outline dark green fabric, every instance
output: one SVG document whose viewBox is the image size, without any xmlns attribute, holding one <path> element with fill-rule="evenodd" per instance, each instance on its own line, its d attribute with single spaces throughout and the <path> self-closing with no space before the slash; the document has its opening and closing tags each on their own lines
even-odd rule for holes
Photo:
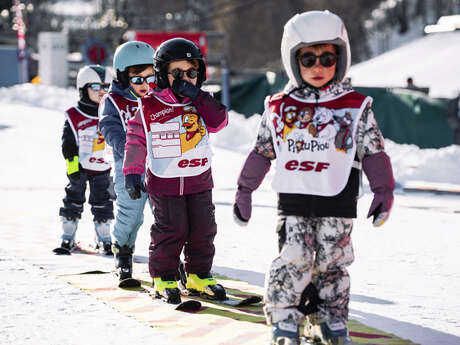
<svg viewBox="0 0 460 345">
<path fill-rule="evenodd" d="M 422 148 L 438 148 L 448 146 L 454 143 L 454 131 L 450 126 L 448 120 L 448 100 L 431 98 L 423 92 L 405 89 L 374 88 L 364 87 L 355 87 L 356 91 L 373 98 L 373 110 L 384 137 L 401 144 L 414 144 Z M 287 77 L 283 74 L 277 74 L 273 83 L 269 82 L 265 74 L 253 77 L 244 82 L 232 85 L 230 89 L 230 105 L 231 109 L 248 117 L 256 113 L 262 114 L 264 110 L 264 100 L 266 96 L 282 91 L 287 81 Z M 220 91 L 215 96 L 220 99 Z"/>
<path fill-rule="evenodd" d="M 448 146 L 454 143 L 454 131 L 450 126 L 448 120 L 448 101 L 440 99 L 434 99 L 422 92 L 404 89 L 395 89 L 355 87 L 355 90 L 363 94 L 373 97 L 373 110 L 384 137 L 396 142 L 406 144 L 414 144 L 422 148 L 438 148 Z"/>
</svg>

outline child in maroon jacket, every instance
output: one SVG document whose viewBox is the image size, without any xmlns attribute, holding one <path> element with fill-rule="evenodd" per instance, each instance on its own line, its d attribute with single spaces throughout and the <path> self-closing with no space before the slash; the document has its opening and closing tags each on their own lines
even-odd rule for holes
<svg viewBox="0 0 460 345">
<path fill-rule="evenodd" d="M 202 53 L 194 43 L 182 38 L 174 38 L 163 43 L 155 52 L 155 76 L 158 87 L 149 95 L 140 100 L 140 108 L 133 119 L 128 122 L 128 128 L 123 171 L 127 190 L 133 200 L 139 197 L 144 186 L 140 180 L 147 159 L 145 187 L 154 207 L 155 222 L 151 228 L 151 239 L 149 261 L 149 268 L 157 295 L 170 303 L 181 303 L 180 293 L 176 279 L 181 253 L 184 249 L 185 267 L 187 274 L 186 288 L 192 293 L 205 293 L 220 299 L 225 298 L 225 291 L 210 274 L 215 250 L 213 242 L 217 228 L 215 221 L 212 199 L 211 149 L 209 143 L 209 132 L 217 132 L 228 124 L 226 107 L 199 88 L 206 79 L 206 70 Z"/>
</svg>

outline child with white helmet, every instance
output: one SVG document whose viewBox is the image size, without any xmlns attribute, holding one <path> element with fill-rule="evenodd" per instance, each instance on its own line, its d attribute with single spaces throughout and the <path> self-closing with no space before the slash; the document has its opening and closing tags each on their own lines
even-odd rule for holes
<svg viewBox="0 0 460 345">
<path fill-rule="evenodd" d="M 99 113 L 100 121 L 100 129 L 113 153 L 114 167 L 114 185 L 117 198 L 117 214 L 112 235 L 115 241 L 113 247 L 115 258 L 116 272 L 119 276 L 120 286 L 140 286 L 140 282 L 132 278 L 132 271 L 133 253 L 138 231 L 144 220 L 143 212 L 147 199 L 147 194 L 142 192 L 140 198 L 132 201 L 125 188 L 125 179 L 122 172 L 128 120 L 133 117 L 138 108 L 139 99 L 148 93 L 154 81 L 153 62 L 154 49 L 148 43 L 137 41 L 130 41 L 119 46 L 114 53 L 113 67 L 116 72 L 116 76 L 107 95 L 102 102 Z"/>
<path fill-rule="evenodd" d="M 59 254 L 69 254 L 75 246 L 75 235 L 85 200 L 85 194 L 87 181 L 90 189 L 89 201 L 94 219 L 96 238 L 96 247 L 101 248 L 105 254 L 112 255 L 111 246 L 110 223 L 114 217 L 113 210 L 113 203 L 110 191 L 111 186 L 110 165 L 105 161 L 104 154 L 105 139 L 98 130 L 98 111 L 99 103 L 107 91 L 112 78 L 111 72 L 105 67 L 98 65 L 90 65 L 84 67 L 78 72 L 76 84 L 80 97 L 77 106 L 69 108 L 65 113 L 66 117 L 62 137 L 62 152 L 67 164 L 67 173 L 70 183 L 65 187 L 66 196 L 63 200 L 64 206 L 60 208 L 59 213 L 62 219 L 63 230 L 61 247 L 54 250 Z"/>
<path fill-rule="evenodd" d="M 272 325 L 272 344 L 299 344 L 299 327 L 307 317 L 307 336 L 321 338 L 324 344 L 352 345 L 346 325 L 350 292 L 350 278 L 346 268 L 354 259 L 351 237 L 353 221 L 356 216 L 361 170 L 367 175 L 374 197 L 367 217 L 373 216 L 373 226 L 380 226 L 387 220 L 392 206 L 394 182 L 390 160 L 384 151 L 384 141 L 371 109 L 372 99 L 354 91 L 351 86 L 343 81 L 350 65 L 350 49 L 346 29 L 341 19 L 330 11 L 313 11 L 295 15 L 285 25 L 281 45 L 282 59 L 289 81 L 283 92 L 267 97 L 255 146 L 248 156 L 240 173 L 234 207 L 235 220 L 242 225 L 247 224 L 251 216 L 251 193 L 259 186 L 270 167 L 272 160 L 277 159 L 272 186 L 278 194 L 278 213 L 280 217 L 277 227 L 280 253 L 272 262 L 266 277 L 264 310 L 268 324 Z"/>
</svg>

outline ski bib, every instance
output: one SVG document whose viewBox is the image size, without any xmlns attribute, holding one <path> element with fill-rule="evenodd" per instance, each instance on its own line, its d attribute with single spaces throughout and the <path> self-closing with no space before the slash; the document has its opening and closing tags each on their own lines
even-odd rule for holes
<svg viewBox="0 0 460 345">
<path fill-rule="evenodd" d="M 98 117 L 89 115 L 83 112 L 78 107 L 72 107 L 65 112 L 66 117 L 72 129 L 77 144 L 79 149 L 79 162 L 84 169 L 96 171 L 105 171 L 110 168 L 110 164 L 105 161 L 104 156 L 105 141 L 103 136 L 98 130 Z"/>
<path fill-rule="evenodd" d="M 212 152 L 209 143 L 209 135 L 206 125 L 194 106 L 190 104 L 173 104 L 167 103 L 154 96 L 141 99 L 141 112 L 146 138 L 148 159 L 146 164 L 153 174 L 160 177 L 185 177 L 198 175 L 209 169 L 211 165 Z"/>
<path fill-rule="evenodd" d="M 107 93 L 100 102 L 103 104 L 107 98 L 108 98 L 118 112 L 123 128 L 126 133 L 127 127 L 128 120 L 132 118 L 135 114 L 139 107 L 139 104 L 137 100 L 131 100 L 129 99 L 114 93 Z M 106 145 L 105 150 L 105 156 L 107 161 L 111 164 L 113 163 L 113 151 L 112 146 Z"/>
<path fill-rule="evenodd" d="M 114 93 L 109 93 L 105 96 L 109 99 L 116 109 L 120 117 L 125 133 L 127 130 L 127 124 L 129 119 L 131 119 L 139 108 L 138 100 L 131 100 L 129 99 Z M 105 101 L 103 99 L 101 102 Z"/>
<path fill-rule="evenodd" d="M 282 94 L 277 94 L 266 99 L 265 106 L 277 158 L 274 178 L 272 182 L 273 189 L 279 193 L 289 193 L 325 196 L 334 196 L 341 192 L 347 184 L 355 156 L 356 150 L 355 136 L 358 122 L 366 106 L 373 100 L 352 90 L 342 94 L 323 101 L 306 100 L 292 95 L 286 97 Z"/>
</svg>

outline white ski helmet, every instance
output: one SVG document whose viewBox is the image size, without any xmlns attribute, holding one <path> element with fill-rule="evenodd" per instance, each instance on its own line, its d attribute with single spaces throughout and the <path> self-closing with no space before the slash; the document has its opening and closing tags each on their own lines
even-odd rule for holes
<svg viewBox="0 0 460 345">
<path fill-rule="evenodd" d="M 337 48 L 337 56 L 338 58 L 334 80 L 342 81 L 348 71 L 351 61 L 350 47 L 346 28 L 340 17 L 326 10 L 324 11 L 311 11 L 294 15 L 285 25 L 281 45 L 281 53 L 282 61 L 288 77 L 292 84 L 296 87 L 300 87 L 304 82 L 301 77 L 298 63 L 296 57 L 296 53 L 301 47 L 319 44 L 334 44 Z"/>
<path fill-rule="evenodd" d="M 82 88 L 89 83 L 112 83 L 113 75 L 110 70 L 106 67 L 99 65 L 88 65 L 80 69 L 77 76 L 76 86 L 78 90 Z"/>
</svg>

